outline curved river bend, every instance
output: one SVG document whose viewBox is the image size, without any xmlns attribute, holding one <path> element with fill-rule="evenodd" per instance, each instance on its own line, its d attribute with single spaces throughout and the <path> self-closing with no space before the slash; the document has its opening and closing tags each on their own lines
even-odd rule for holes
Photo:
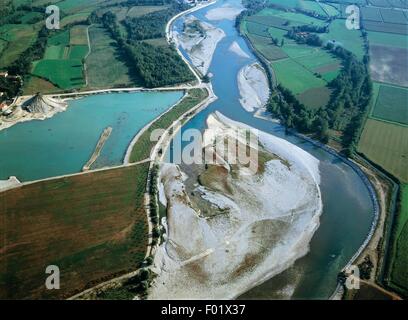
<svg viewBox="0 0 408 320">
<path fill-rule="evenodd" d="M 250 299 L 296 298 L 313 299 L 326 299 L 330 297 L 336 287 L 338 273 L 348 262 L 365 240 L 370 230 L 374 217 L 374 207 L 367 187 L 364 182 L 354 170 L 337 157 L 296 136 L 286 135 L 283 127 L 275 123 L 257 118 L 242 108 L 239 102 L 237 75 L 240 69 L 256 60 L 245 41 L 237 32 L 233 20 L 208 21 L 205 16 L 208 11 L 226 4 L 241 8 L 240 0 L 225 0 L 192 13 L 195 17 L 222 29 L 227 36 L 218 43 L 209 72 L 213 74 L 212 81 L 214 91 L 219 99 L 195 117 L 183 127 L 181 134 L 190 128 L 205 129 L 205 121 L 211 112 L 218 111 L 230 118 L 285 139 L 307 151 L 320 160 L 321 187 L 324 209 L 321 219 L 321 225 L 312 240 L 309 253 L 286 271 L 244 294 L 241 298 Z M 228 49 L 235 40 L 250 58 L 240 57 Z M 174 22 L 173 27 L 177 32 L 182 32 L 183 16 Z M 182 49 L 185 58 L 189 59 Z"/>
</svg>

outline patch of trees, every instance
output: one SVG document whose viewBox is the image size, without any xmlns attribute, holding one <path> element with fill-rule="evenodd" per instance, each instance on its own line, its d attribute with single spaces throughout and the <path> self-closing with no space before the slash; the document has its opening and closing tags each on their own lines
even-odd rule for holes
<svg viewBox="0 0 408 320">
<path fill-rule="evenodd" d="M 176 2 L 167 9 L 154 12 L 138 17 L 130 19 L 126 19 L 123 23 L 128 31 L 129 36 L 131 40 L 141 40 L 165 37 L 165 24 L 175 15 L 182 11 L 187 9 L 189 6 Z"/>
<path fill-rule="evenodd" d="M 29 20 L 24 22 L 26 24 L 33 24 L 38 22 L 44 19 L 45 15 L 45 11 L 46 5 L 39 7 L 28 4 L 23 4 L 16 8 L 11 2 L 9 5 L 2 7 L 0 4 L 0 25 L 9 24 L 23 24 L 22 20 L 24 16 L 28 13 L 32 12 L 36 12 L 40 14 L 34 17 Z"/>
<path fill-rule="evenodd" d="M 323 26 L 319 26 L 311 24 L 306 24 L 308 25 L 304 25 L 292 27 L 292 29 L 295 33 L 302 32 L 323 33 L 325 33 L 329 32 L 329 28 L 328 25 Z"/>
<path fill-rule="evenodd" d="M 42 58 L 44 55 L 49 34 L 49 31 L 44 25 L 39 32 L 37 40 L 27 49 L 21 54 L 18 58 L 9 68 L 9 73 L 17 75 L 24 76 L 30 73 L 32 61 L 43 59 Z"/>
<path fill-rule="evenodd" d="M 147 296 L 147 292 L 154 278 L 154 274 L 149 269 L 145 268 L 142 268 L 137 275 L 127 280 L 123 285 L 128 291 L 138 295 L 144 300 Z"/>
<path fill-rule="evenodd" d="M 116 17 L 113 13 L 107 12 L 100 19 L 105 28 L 107 28 L 112 36 L 117 42 L 132 72 L 138 76 L 146 87 L 154 87 L 167 86 L 186 82 L 194 80 L 194 77 L 184 62 L 179 56 L 173 46 L 154 46 L 139 40 L 135 40 L 134 37 L 127 39 L 121 34 Z M 91 15 L 90 19 L 98 19 L 96 15 Z M 164 31 L 164 24 L 167 20 L 160 22 Z"/>
<path fill-rule="evenodd" d="M 0 25 L 2 25 L 8 23 L 8 20 L 10 17 L 15 11 L 15 7 L 12 1 L 4 0 L 0 0 Z"/>
<path fill-rule="evenodd" d="M 326 106 L 314 111 L 310 110 L 300 103 L 290 90 L 278 85 L 272 94 L 267 105 L 268 110 L 282 120 L 282 123 L 288 128 L 293 128 L 302 133 L 312 133 L 323 142 L 327 143 L 329 139 L 329 129 L 333 129 L 338 131 L 342 131 L 342 143 L 345 148 L 345 152 L 349 156 L 355 152 L 357 143 L 360 136 L 365 117 L 371 97 L 372 89 L 372 84 L 368 70 L 368 57 L 361 61 L 352 53 L 341 47 L 335 47 L 330 44 L 325 48 L 342 60 L 343 66 L 338 77 L 333 80 L 329 85 L 332 90 L 331 98 Z"/>
<path fill-rule="evenodd" d="M 343 66 L 338 77 L 333 80 L 328 86 L 334 91 L 326 108 L 329 115 L 331 127 L 337 130 L 343 131 L 343 144 L 347 149 L 347 154 L 350 155 L 355 152 L 356 147 L 360 134 L 372 93 L 372 83 L 368 69 L 368 57 L 365 57 L 361 62 L 357 57 L 347 50 L 340 46 L 334 46 L 330 43 L 325 47 L 331 52 L 343 60 Z"/>
<path fill-rule="evenodd" d="M 317 46 L 319 47 L 323 45 L 323 43 L 319 36 L 313 33 L 304 32 L 298 31 L 294 31 L 296 30 L 292 29 L 285 35 L 289 38 L 294 40 L 298 43 L 302 44 L 306 44 L 312 46 Z"/>
<path fill-rule="evenodd" d="M 205 35 L 205 31 L 202 26 L 199 20 L 195 20 L 189 23 L 184 22 L 186 23 L 183 24 L 183 32 L 192 33 L 197 33 L 201 36 L 203 36 Z"/>
<path fill-rule="evenodd" d="M 0 102 L 6 100 L 10 100 L 17 95 L 20 91 L 21 83 L 19 79 L 14 77 L 6 77 L 8 78 L 1 77 L 0 80 L 0 92 L 4 92 L 5 94 L 4 96 L 0 97 Z"/>
<path fill-rule="evenodd" d="M 291 91 L 285 88 L 279 84 L 276 88 L 269 100 L 267 106 L 268 111 L 279 117 L 287 128 L 293 128 L 303 133 L 307 133 L 311 132 L 314 118 L 315 114 L 304 105 L 295 97 Z"/>
<path fill-rule="evenodd" d="M 369 280 L 371 277 L 371 273 L 374 266 L 369 256 L 366 256 L 363 262 L 358 265 L 358 266 L 360 273 L 360 278 L 364 280 Z"/>
</svg>

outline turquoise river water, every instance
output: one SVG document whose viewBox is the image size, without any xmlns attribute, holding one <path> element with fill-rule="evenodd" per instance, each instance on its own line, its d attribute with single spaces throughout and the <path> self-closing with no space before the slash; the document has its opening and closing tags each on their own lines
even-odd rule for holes
<svg viewBox="0 0 408 320">
<path fill-rule="evenodd" d="M 105 144 L 98 159 L 91 168 L 115 165 L 120 165 L 123 161 L 125 153 L 131 141 L 138 131 L 151 121 L 174 105 L 183 95 L 182 91 L 170 92 L 145 92 L 100 94 L 69 101 L 69 106 L 67 111 L 57 114 L 53 117 L 44 121 L 36 120 L 21 123 L 0 132 L 0 180 L 4 180 L 11 176 L 15 176 L 21 181 L 30 181 L 50 177 L 80 172 L 85 163 L 89 160 L 104 129 L 109 126 L 113 128 L 111 135 Z"/>
</svg>

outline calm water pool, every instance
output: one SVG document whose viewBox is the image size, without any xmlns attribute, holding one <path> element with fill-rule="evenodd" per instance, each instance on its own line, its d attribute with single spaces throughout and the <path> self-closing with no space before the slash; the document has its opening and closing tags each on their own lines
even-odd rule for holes
<svg viewBox="0 0 408 320">
<path fill-rule="evenodd" d="M 112 134 L 105 144 L 100 156 L 92 168 L 110 165 L 118 165 L 122 163 L 124 155 L 129 144 L 138 131 L 177 102 L 183 95 L 182 91 L 176 92 L 145 92 L 101 94 L 70 101 L 68 110 L 58 114 L 51 118 L 44 121 L 36 120 L 18 124 L 0 132 L 0 180 L 8 179 L 9 176 L 15 176 L 22 181 L 28 181 L 61 175 L 79 172 L 92 154 L 103 130 L 109 126 L 113 128 Z"/>
</svg>

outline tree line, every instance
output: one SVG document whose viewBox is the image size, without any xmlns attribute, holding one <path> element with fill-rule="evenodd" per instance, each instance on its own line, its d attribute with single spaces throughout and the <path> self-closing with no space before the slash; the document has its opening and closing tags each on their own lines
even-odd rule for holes
<svg viewBox="0 0 408 320">
<path fill-rule="evenodd" d="M 134 28 L 139 25 L 140 21 L 136 18 L 137 23 L 134 22 L 127 26 L 128 29 L 127 36 L 121 33 L 116 16 L 111 12 L 107 12 L 99 19 L 96 15 L 92 15 L 91 19 L 98 19 L 117 42 L 125 58 L 130 66 L 131 71 L 142 81 L 144 86 L 149 87 L 156 87 L 167 86 L 186 82 L 194 80 L 194 76 L 190 71 L 173 46 L 154 46 L 142 40 L 164 36 L 165 23 L 182 8 L 175 4 L 171 9 L 163 10 L 154 15 L 155 19 L 151 21 L 152 23 L 147 25 L 143 33 L 139 27 Z M 152 15 L 146 15 L 151 17 Z"/>
<path fill-rule="evenodd" d="M 325 143 L 329 142 L 329 129 L 337 130 L 342 132 L 342 143 L 345 148 L 346 155 L 354 154 L 361 130 L 370 100 L 372 91 L 372 83 L 368 69 L 368 59 L 366 58 L 362 61 L 349 51 L 339 46 L 334 46 L 329 42 L 325 48 L 342 60 L 342 68 L 338 76 L 327 85 L 332 89 L 331 97 L 327 105 L 316 110 L 311 110 L 301 103 L 290 90 L 280 85 L 273 91 L 267 105 L 268 111 L 277 116 L 287 128 L 293 128 L 302 133 L 310 133 L 315 134 L 318 139 Z"/>
</svg>

